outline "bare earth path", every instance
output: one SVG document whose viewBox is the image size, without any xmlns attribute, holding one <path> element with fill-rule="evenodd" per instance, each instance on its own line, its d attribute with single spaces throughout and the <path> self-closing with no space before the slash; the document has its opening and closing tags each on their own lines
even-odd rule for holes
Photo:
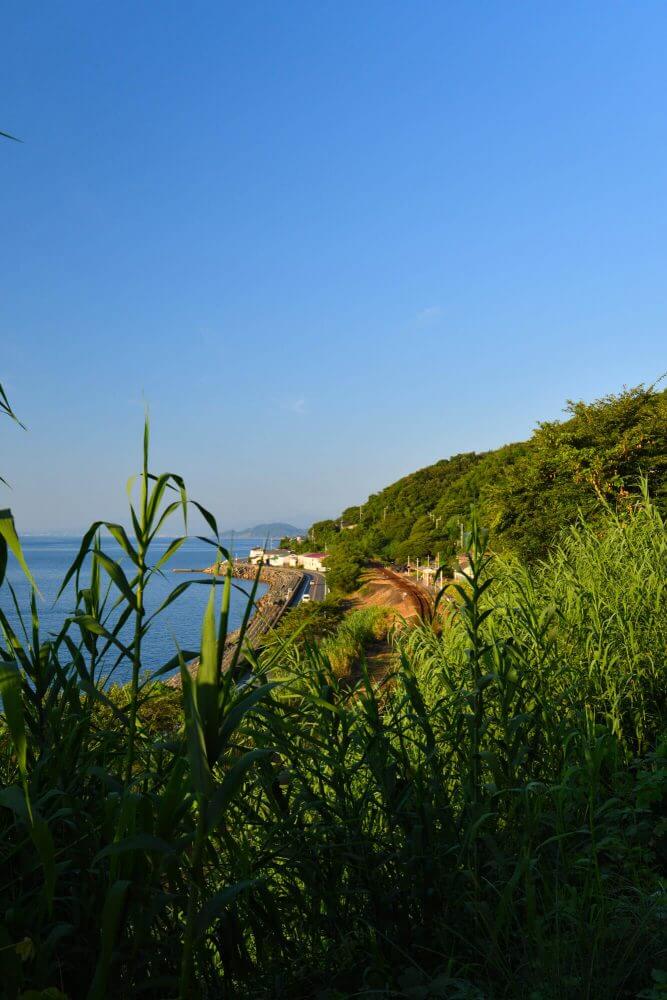
<svg viewBox="0 0 667 1000">
<path fill-rule="evenodd" d="M 385 567 L 375 566 L 364 572 L 361 587 L 350 599 L 350 609 L 374 606 L 382 606 L 391 608 L 395 611 L 397 618 L 402 618 L 409 622 L 429 618 L 432 605 L 431 598 L 427 591 L 415 582 Z M 394 655 L 390 643 L 384 640 L 366 648 L 366 664 L 370 677 L 380 682 L 391 670 Z"/>
<path fill-rule="evenodd" d="M 366 571 L 362 578 L 362 588 L 352 596 L 352 607 L 363 607 L 375 605 L 381 605 L 394 608 L 399 615 L 407 619 L 428 618 L 432 608 L 432 602 L 429 593 L 414 581 L 385 567 L 375 566 Z"/>
</svg>

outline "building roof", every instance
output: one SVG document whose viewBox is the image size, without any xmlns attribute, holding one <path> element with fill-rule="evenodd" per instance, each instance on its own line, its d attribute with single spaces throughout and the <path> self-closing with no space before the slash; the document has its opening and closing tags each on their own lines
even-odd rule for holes
<svg viewBox="0 0 667 1000">
<path fill-rule="evenodd" d="M 327 553 L 323 552 L 310 552 L 308 553 L 304 553 L 302 557 L 305 558 L 314 558 L 323 559 L 327 557 Z"/>
</svg>

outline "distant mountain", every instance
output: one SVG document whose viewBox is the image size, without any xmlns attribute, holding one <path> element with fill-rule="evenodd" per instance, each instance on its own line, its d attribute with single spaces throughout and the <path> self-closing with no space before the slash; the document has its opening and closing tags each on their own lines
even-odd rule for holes
<svg viewBox="0 0 667 1000">
<path fill-rule="evenodd" d="M 305 536 L 307 533 L 306 529 L 299 528 L 288 523 L 280 522 L 272 522 L 268 523 L 262 523 L 241 531 L 234 532 L 234 536 L 238 538 L 279 538 L 287 536 L 293 537 L 298 535 Z"/>
</svg>

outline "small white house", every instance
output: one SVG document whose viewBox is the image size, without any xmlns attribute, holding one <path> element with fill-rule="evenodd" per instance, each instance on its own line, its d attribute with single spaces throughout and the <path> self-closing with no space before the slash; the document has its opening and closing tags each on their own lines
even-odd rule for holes
<svg viewBox="0 0 667 1000">
<path fill-rule="evenodd" d="M 272 550 L 267 550 L 264 555 L 264 564 L 272 566 L 284 566 L 289 565 L 293 555 L 290 550 L 282 549 L 276 549 Z"/>
<path fill-rule="evenodd" d="M 265 565 L 274 566 L 292 566 L 296 565 L 296 558 L 290 550 L 284 549 L 265 549 L 262 547 L 257 547 L 250 550 L 248 558 L 248 561 L 255 564 L 261 562 Z"/>
<path fill-rule="evenodd" d="M 327 569 L 323 562 L 327 559 L 327 554 L 323 552 L 319 552 L 315 553 L 309 553 L 303 554 L 298 557 L 300 565 L 306 570 L 323 572 Z"/>
<path fill-rule="evenodd" d="M 296 555 L 290 551 L 278 550 L 275 553 L 267 554 L 271 557 L 267 560 L 269 565 L 281 567 L 294 567 L 298 565 Z"/>
</svg>

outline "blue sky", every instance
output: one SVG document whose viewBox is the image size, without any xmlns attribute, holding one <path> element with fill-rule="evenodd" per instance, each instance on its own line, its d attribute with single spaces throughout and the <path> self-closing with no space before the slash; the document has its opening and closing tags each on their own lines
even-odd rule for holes
<svg viewBox="0 0 667 1000">
<path fill-rule="evenodd" d="M 434 2 L 135 3 L 4 4 L 0 16 L 0 128 L 24 139 L 0 144 L 0 298 L 1 378 L 30 433 L 2 424 L 2 469 L 14 488 L 7 496 L 22 530 L 78 530 L 96 517 L 122 518 L 125 480 L 138 464 L 144 401 L 151 406 L 154 467 L 183 472 L 193 494 L 232 528 L 275 517 L 305 524 L 338 511 L 410 471 L 458 451 L 486 449 L 528 436 L 538 420 L 558 417 L 567 398 L 593 398 L 657 376 L 667 367 L 667 117 L 666 6 L 663 2 L 554 4 Z"/>
</svg>

